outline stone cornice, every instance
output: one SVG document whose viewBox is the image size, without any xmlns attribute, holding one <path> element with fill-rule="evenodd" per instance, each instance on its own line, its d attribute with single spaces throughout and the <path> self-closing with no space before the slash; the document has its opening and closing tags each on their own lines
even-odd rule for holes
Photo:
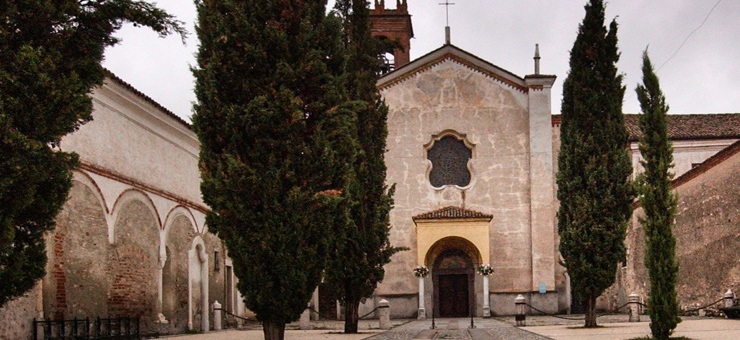
<svg viewBox="0 0 740 340">
<path fill-rule="evenodd" d="M 437 65 L 449 60 L 457 63 L 520 92 L 525 93 L 529 91 L 524 79 L 523 79 L 506 70 L 502 69 L 458 48 L 453 45 L 446 45 L 441 48 L 421 57 L 399 69 L 386 75 L 380 79 L 377 84 L 378 89 L 382 91 L 428 70 Z"/>
</svg>

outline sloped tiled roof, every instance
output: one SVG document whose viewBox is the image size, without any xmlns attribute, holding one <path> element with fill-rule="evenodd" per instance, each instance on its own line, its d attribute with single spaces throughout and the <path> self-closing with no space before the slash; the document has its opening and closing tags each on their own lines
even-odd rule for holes
<svg viewBox="0 0 740 340">
<path fill-rule="evenodd" d="M 160 110 L 168 116 L 182 125 L 189 130 L 193 130 L 192 129 L 191 125 L 168 109 L 163 106 L 147 95 L 137 89 L 130 84 L 119 77 L 109 70 L 108 69 L 104 69 L 107 78 L 114 81 L 118 83 L 132 92 L 155 107 Z"/>
<path fill-rule="evenodd" d="M 413 220 L 443 219 L 458 219 L 479 218 L 483 218 L 492 219 L 492 215 L 479 212 L 471 210 L 465 209 L 458 207 L 451 206 L 424 213 L 420 214 L 413 217 Z"/>
<path fill-rule="evenodd" d="M 736 154 L 740 153 L 740 140 L 739 140 L 715 154 L 697 166 L 675 179 L 672 184 L 674 189 L 690 181 L 725 161 Z"/>
<path fill-rule="evenodd" d="M 671 114 L 667 115 L 668 136 L 672 140 L 703 139 L 740 138 L 740 113 L 728 113 L 724 114 Z M 629 136 L 629 141 L 638 141 L 642 134 L 638 124 L 639 114 L 625 114 L 625 123 Z M 553 115 L 552 121 L 554 125 L 560 124 L 561 115 Z"/>
</svg>

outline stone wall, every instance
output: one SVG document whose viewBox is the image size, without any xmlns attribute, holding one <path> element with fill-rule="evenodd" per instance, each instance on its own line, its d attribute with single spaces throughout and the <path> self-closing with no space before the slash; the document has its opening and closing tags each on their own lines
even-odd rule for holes
<svg viewBox="0 0 740 340">
<path fill-rule="evenodd" d="M 740 249 L 740 193 L 737 189 L 740 185 L 740 174 L 737 170 L 740 165 L 740 147 L 737 143 L 709 159 L 706 163 L 688 173 L 691 179 L 680 184 L 674 191 L 678 194 L 679 200 L 676 224 L 673 230 L 676 240 L 676 254 L 679 264 L 679 273 L 677 283 L 679 302 L 682 307 L 689 307 L 703 305 L 720 299 L 727 290 L 740 291 L 740 265 L 738 253 Z M 629 250 L 626 266 L 616 286 L 622 287 L 626 295 L 635 292 L 645 299 L 649 293 L 649 278 L 644 264 L 645 248 L 645 233 L 636 217 L 643 214 L 642 209 L 637 208 L 630 226 L 626 242 Z M 618 290 L 613 289 L 610 295 L 614 296 Z M 621 300 L 621 298 L 611 297 L 611 299 Z"/>
<path fill-rule="evenodd" d="M 49 318 L 81 318 L 95 316 L 105 316 L 109 314 L 107 300 L 112 281 L 109 265 L 112 255 L 108 240 L 108 230 L 103 209 L 92 189 L 78 181 L 75 181 L 68 200 L 57 218 L 57 227 L 47 239 L 47 254 L 49 258 L 47 265 L 47 275 L 44 281 L 44 317 Z"/>
<path fill-rule="evenodd" d="M 94 120 L 62 140 L 61 147 L 66 151 L 74 151 L 80 155 L 81 167 L 74 171 L 74 182 L 67 201 L 57 219 L 56 229 L 45 237 L 48 258 L 46 275 L 31 296 L 12 301 L 0 313 L 0 339 L 28 339 L 31 335 L 31 320 L 36 316 L 48 319 L 61 319 L 130 316 L 142 318 L 142 332 L 181 333 L 190 328 L 207 331 L 199 316 L 204 316 L 213 325 L 211 303 L 224 297 L 225 273 L 222 242 L 205 226 L 205 214 L 209 209 L 200 201 L 197 138 L 186 124 L 119 80 L 110 77 L 104 86 L 93 92 Z M 196 239 L 203 250 L 200 257 L 207 266 L 193 266 L 193 255 Z M 192 296 L 203 297 L 196 308 Z M 194 292 L 193 282 L 205 288 Z"/>
<path fill-rule="evenodd" d="M 33 289 L 21 297 L 8 302 L 4 307 L 0 308 L 0 340 L 30 340 L 32 332 L 32 319 L 39 317 L 38 313 L 40 309 L 39 302 L 41 298 L 41 286 L 37 285 Z"/>
</svg>

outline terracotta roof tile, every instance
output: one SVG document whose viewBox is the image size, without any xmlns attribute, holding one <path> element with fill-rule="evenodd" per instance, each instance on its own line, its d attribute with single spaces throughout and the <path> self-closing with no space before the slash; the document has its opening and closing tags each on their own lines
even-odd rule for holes
<svg viewBox="0 0 740 340">
<path fill-rule="evenodd" d="M 183 119 L 178 116 L 171 111 L 160 104 L 153 99 L 137 89 L 130 84 L 114 74 L 114 73 L 107 69 L 104 69 L 107 78 L 116 82 L 128 89 L 141 98 L 148 102 L 185 127 L 190 130 L 192 130 L 191 125 Z"/>
<path fill-rule="evenodd" d="M 669 114 L 667 117 L 668 133 L 671 140 L 702 139 L 740 138 L 740 113 L 728 113 L 724 114 Z M 638 141 L 642 135 L 638 124 L 639 114 L 625 114 L 625 124 L 629 134 L 630 141 Z M 554 125 L 560 124 L 561 115 L 553 115 L 552 121 Z"/>
<path fill-rule="evenodd" d="M 483 218 L 492 219 L 492 215 L 479 212 L 471 210 L 465 209 L 458 207 L 451 206 L 413 216 L 413 220 L 440 219 L 456 219 L 479 218 Z"/>
</svg>

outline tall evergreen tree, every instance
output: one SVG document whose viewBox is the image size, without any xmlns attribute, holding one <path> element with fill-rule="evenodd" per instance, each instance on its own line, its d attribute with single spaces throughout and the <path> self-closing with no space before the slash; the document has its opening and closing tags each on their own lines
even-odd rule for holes
<svg viewBox="0 0 740 340">
<path fill-rule="evenodd" d="M 43 277 L 46 260 L 43 234 L 54 229 L 54 219 L 64 203 L 72 183 L 72 169 L 78 165 L 78 155 L 62 151 L 56 146 L 63 136 L 74 131 L 91 119 L 92 101 L 88 94 L 92 88 L 102 84 L 106 71 L 100 66 L 105 48 L 119 42 L 112 34 L 126 21 L 149 27 L 162 35 L 174 32 L 185 33 L 180 23 L 167 13 L 144 1 L 118 0 L 5 0 L 0 3 L 0 151 L 0 256 L 0 307 L 13 298 L 21 295 L 33 287 L 35 281 Z"/>
<path fill-rule="evenodd" d="M 326 270 L 325 285 L 345 307 L 345 333 L 357 333 L 359 316 L 359 304 L 372 295 L 377 285 L 384 277 L 384 265 L 390 262 L 391 256 L 402 249 L 391 246 L 388 238 L 390 230 L 389 213 L 392 207 L 392 189 L 385 185 L 386 170 L 384 155 L 386 146 L 388 109 L 375 86 L 383 65 L 379 55 L 387 49 L 381 40 L 370 37 L 369 4 L 367 0 L 337 0 L 336 9 L 344 23 L 343 43 L 347 51 L 347 66 L 344 83 L 350 99 L 354 101 L 357 120 L 359 154 L 353 165 L 353 176 L 347 177 L 346 190 L 349 195 L 349 213 L 347 221 L 339 221 L 332 254 Z"/>
<path fill-rule="evenodd" d="M 650 328 L 655 339 L 668 339 L 680 321 L 678 300 L 675 286 L 678 272 L 678 265 L 675 259 L 675 238 L 672 232 L 677 206 L 677 199 L 672 189 L 673 174 L 669 171 L 673 167 L 672 146 L 667 134 L 666 115 L 669 109 L 646 50 L 643 55 L 643 84 L 637 86 L 636 90 L 643 114 L 639 117 L 639 124 L 642 134 L 639 147 L 643 160 L 644 171 L 638 178 L 639 201 L 645 212 L 645 217 L 639 219 L 646 233 L 646 245 L 645 262 L 650 278 L 650 295 L 648 301 L 648 310 L 651 320 Z"/>
<path fill-rule="evenodd" d="M 200 163 L 203 199 L 213 210 L 205 217 L 209 228 L 224 240 L 239 280 L 238 286 L 246 305 L 262 323 L 266 340 L 284 339 L 285 324 L 297 320 L 305 308 L 322 277 L 334 225 L 345 217 L 340 208 L 346 194 L 342 189 L 356 150 L 354 113 L 345 106 L 346 98 L 341 83 L 344 60 L 340 21 L 325 14 L 325 0 L 285 0 L 275 1 L 253 0 L 196 0 L 200 24 L 196 28 L 201 44 L 198 54 L 198 68 L 194 69 L 198 102 L 194 107 L 193 126 L 201 142 Z"/>
<path fill-rule="evenodd" d="M 559 170 L 557 177 L 559 201 L 558 226 L 560 237 L 560 249 L 576 298 L 581 299 L 586 307 L 585 327 L 596 327 L 595 302 L 597 297 L 614 282 L 618 263 L 624 259 L 626 227 L 632 212 L 631 206 L 634 195 L 630 177 L 632 170 L 627 148 L 628 136 L 621 111 L 624 92 L 621 75 L 617 73 L 616 63 L 619 58 L 617 46 L 617 22 L 612 20 L 608 31 L 604 24 L 604 6 L 602 0 L 592 0 L 585 6 L 586 14 L 580 26 L 570 57 L 570 72 L 564 83 L 562 107 L 561 146 L 558 162 Z"/>
</svg>

